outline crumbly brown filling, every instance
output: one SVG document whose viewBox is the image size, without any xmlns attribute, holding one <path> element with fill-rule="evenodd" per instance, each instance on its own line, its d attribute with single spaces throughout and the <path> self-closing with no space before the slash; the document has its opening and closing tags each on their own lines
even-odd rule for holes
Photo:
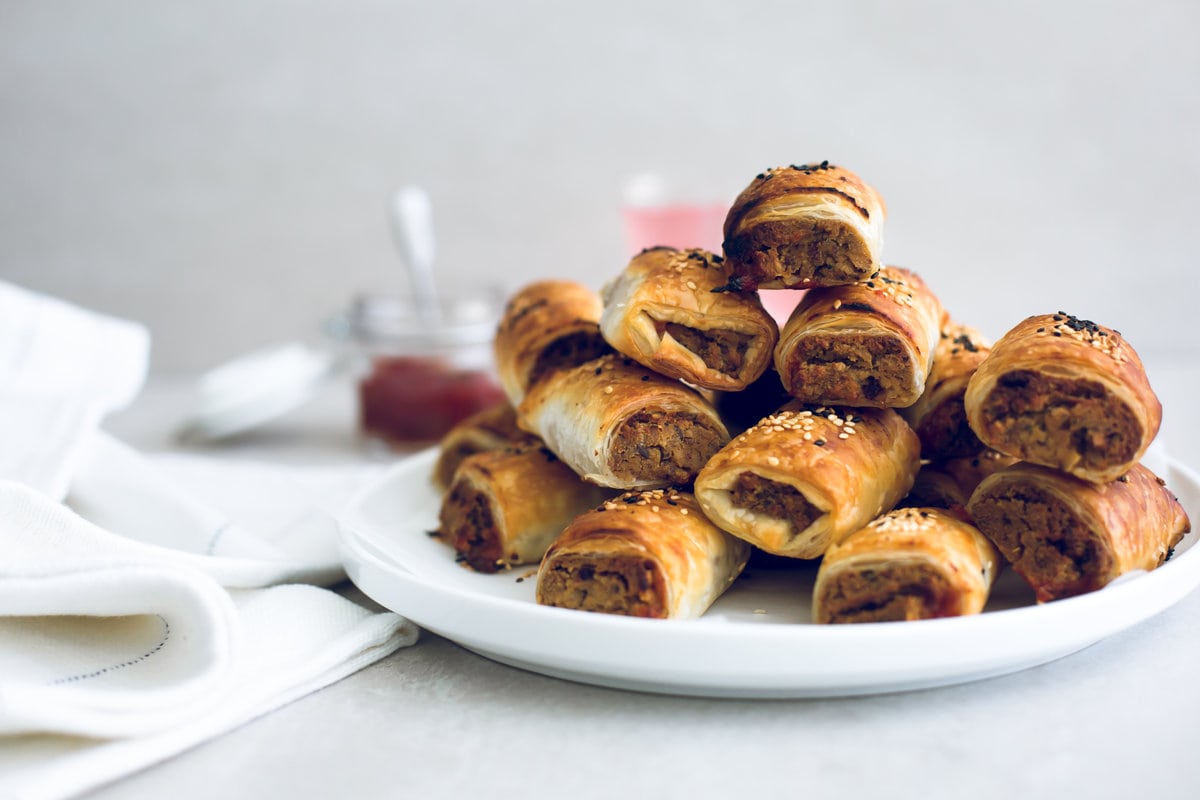
<svg viewBox="0 0 1200 800">
<path fill-rule="evenodd" d="M 652 480 L 662 484 L 686 484 L 691 482 L 699 471 L 723 444 L 723 436 L 709 421 L 690 414 L 642 411 L 629 418 L 616 433 L 609 459 L 610 466 L 616 477 L 624 481 Z"/>
<path fill-rule="evenodd" d="M 686 348 L 697 355 L 709 368 L 728 375 L 735 376 L 739 375 L 744 363 L 747 350 L 753 338 L 750 334 L 718 329 L 700 330 L 677 323 L 669 322 L 665 324 L 665 331 Z"/>
<path fill-rule="evenodd" d="M 553 341 L 541 352 L 529 374 L 527 385 L 531 386 L 550 373 L 559 370 L 575 367 L 609 352 L 610 348 L 601 335 L 597 326 L 596 331 L 578 331 L 559 337 Z"/>
<path fill-rule="evenodd" d="M 1100 588 L 1112 579 L 1114 567 L 1110 554 L 1098 547 L 1094 532 L 1057 497 L 1037 486 L 1026 484 L 1004 486 L 997 490 L 972 499 L 971 512 L 976 525 L 990 538 L 1013 567 L 1033 588 L 1040 602 L 1084 593 Z"/>
<path fill-rule="evenodd" d="M 744 471 L 739 474 L 730 490 L 730 501 L 735 507 L 744 508 L 755 513 L 788 521 L 793 536 L 808 528 L 823 512 L 808 501 L 802 493 L 794 487 L 774 481 L 749 471 Z"/>
<path fill-rule="evenodd" d="M 1082 379 L 1059 378 L 1028 370 L 1015 370 L 1002 376 L 983 402 L 982 413 L 989 443 L 1003 451 L 1021 455 L 1024 459 L 1069 470 L 1080 464 L 1087 469 L 1100 469 L 1131 461 L 1142 438 L 1142 429 L 1133 411 L 1098 382 Z"/>
<path fill-rule="evenodd" d="M 477 571 L 488 573 L 498 572 L 504 565 L 501 539 L 489 504 L 484 495 L 459 481 L 452 486 L 443 502 L 440 513 L 440 536 L 454 547 L 464 562 Z"/>
<path fill-rule="evenodd" d="M 556 558 L 540 578 L 537 591 L 538 602 L 545 605 L 612 614 L 642 617 L 663 618 L 667 616 L 662 576 L 654 561 L 630 556 L 595 556 L 567 554 Z"/>
<path fill-rule="evenodd" d="M 915 563 L 893 566 L 843 570 L 826 583 L 819 607 L 822 611 L 818 623 L 852 623 L 915 620 L 949 616 L 955 613 L 949 582 L 939 571 L 928 565 Z"/>
<path fill-rule="evenodd" d="M 914 367 L 908 354 L 894 336 L 813 334 L 802 338 L 791 354 L 787 366 L 793 395 L 809 402 L 888 405 L 900 402 L 912 402 L 916 398 L 909 398 Z"/>
<path fill-rule="evenodd" d="M 965 457 L 978 453 L 984 447 L 969 425 L 961 394 L 942 403 L 923 419 L 916 431 L 921 443 L 921 458 L 938 461 L 952 458 Z"/>
<path fill-rule="evenodd" d="M 845 285 L 866 277 L 876 268 L 866 244 L 853 228 L 840 221 L 808 218 L 785 222 L 763 222 L 734 237 L 726 243 L 726 253 L 736 274 L 743 275 L 743 287 L 748 288 L 777 279 L 785 286 L 820 285 Z"/>
</svg>

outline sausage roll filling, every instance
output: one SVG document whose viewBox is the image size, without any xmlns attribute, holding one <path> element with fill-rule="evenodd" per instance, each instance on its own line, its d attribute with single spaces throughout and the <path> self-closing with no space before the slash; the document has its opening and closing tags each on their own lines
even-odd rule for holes
<svg viewBox="0 0 1200 800">
<path fill-rule="evenodd" d="M 737 376 L 741 370 L 744 363 L 749 345 L 754 337 L 750 334 L 729 330 L 701 330 L 678 323 L 669 322 L 662 324 L 661 332 L 665 332 L 687 349 L 699 356 L 707 367 L 730 376 Z"/>
<path fill-rule="evenodd" d="M 791 353 L 790 384 L 814 402 L 862 400 L 873 402 L 905 392 L 914 371 L 914 364 L 910 356 L 889 332 L 863 332 L 828 337 L 816 335 L 805 338 Z"/>
<path fill-rule="evenodd" d="M 1113 461 L 1124 462 L 1134 459 L 1142 440 L 1143 429 L 1128 404 L 1106 391 L 1101 383 L 1088 379 L 1057 377 L 1029 370 L 1012 370 L 1000 378 L 980 406 L 980 413 L 989 420 L 988 434 L 996 448 L 1006 452 L 1014 452 L 1035 463 L 1058 464 L 1065 468 L 1077 464 L 1091 468 Z"/>
<path fill-rule="evenodd" d="M 739 508 L 756 515 L 787 521 L 792 534 L 805 530 L 825 512 L 813 504 L 795 487 L 769 479 L 750 471 L 739 473 L 729 492 L 729 500 L 735 514 Z"/>
<path fill-rule="evenodd" d="M 690 482 L 708 460 L 728 439 L 727 435 L 714 420 L 683 412 L 643 411 L 632 415 L 615 433 L 609 463 L 614 475 L 622 482 L 636 483 L 647 481 L 666 484 L 682 484 Z"/>
<path fill-rule="evenodd" d="M 486 572 L 497 572 L 504 564 L 502 542 L 486 494 L 470 485 L 460 483 L 453 486 L 443 502 L 440 521 L 443 534 L 465 563 L 477 571 Z"/>
<path fill-rule="evenodd" d="M 1113 573 L 1115 565 L 1112 554 L 1100 549 L 1089 527 L 1058 497 L 1035 483 L 1023 483 L 989 494 L 986 499 L 973 506 L 979 524 L 988 531 L 999 548 L 1010 560 L 1017 572 L 1036 584 L 1055 586 L 1058 597 L 1079 594 L 1100 588 L 1099 576 Z"/>
<path fill-rule="evenodd" d="M 539 579 L 539 591 L 544 604 L 586 611 L 640 617 L 661 618 L 665 616 L 665 580 L 655 561 L 632 554 L 614 555 L 601 560 L 590 554 L 566 554 L 555 559 Z"/>
<path fill-rule="evenodd" d="M 936 618 L 953 615 L 950 585 L 940 570 L 928 563 L 908 563 L 900 565 L 884 565 L 858 571 L 845 571 L 832 578 L 826 586 L 825 609 L 828 619 L 823 621 L 845 623 L 896 621 Z"/>
</svg>

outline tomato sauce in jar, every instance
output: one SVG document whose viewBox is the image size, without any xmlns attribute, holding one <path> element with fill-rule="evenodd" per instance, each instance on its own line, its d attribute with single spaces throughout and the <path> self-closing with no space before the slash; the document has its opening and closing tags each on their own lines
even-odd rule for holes
<svg viewBox="0 0 1200 800">
<path fill-rule="evenodd" d="M 486 370 L 460 368 L 439 358 L 415 356 L 381 356 L 374 359 L 370 373 L 359 382 L 360 425 L 364 433 L 394 444 L 403 444 L 433 441 L 441 438 L 456 424 L 470 415 L 499 403 L 504 397 L 504 393 Z"/>
</svg>

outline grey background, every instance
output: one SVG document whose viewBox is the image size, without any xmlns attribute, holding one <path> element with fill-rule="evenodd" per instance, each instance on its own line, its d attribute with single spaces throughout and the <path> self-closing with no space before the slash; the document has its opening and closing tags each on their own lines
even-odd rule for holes
<svg viewBox="0 0 1200 800">
<path fill-rule="evenodd" d="M 155 370 L 196 370 L 255 346 L 306 335 L 359 289 L 404 286 L 385 224 L 385 200 L 400 183 L 424 184 L 435 200 L 441 282 L 447 289 L 560 275 L 599 285 L 626 260 L 619 213 L 623 180 L 642 169 L 660 170 L 695 196 L 728 201 L 764 166 L 827 159 L 851 167 L 882 191 L 889 207 L 884 260 L 918 269 L 956 315 L 995 337 L 1028 314 L 1061 309 L 1122 329 L 1143 355 L 1195 356 L 1190 322 L 1200 291 L 1194 253 L 1200 172 L 1200 4 L 1192 2 L 1020 3 L 529 2 L 479 3 L 84 0 L 5 0 L 0 13 L 0 277 L 149 325 Z"/>
</svg>

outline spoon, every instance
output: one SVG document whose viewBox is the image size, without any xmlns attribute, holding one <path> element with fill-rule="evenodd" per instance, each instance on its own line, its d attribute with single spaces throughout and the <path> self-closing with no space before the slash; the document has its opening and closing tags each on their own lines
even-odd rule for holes
<svg viewBox="0 0 1200 800">
<path fill-rule="evenodd" d="M 441 307 L 434 277 L 434 238 L 431 201 L 427 193 L 419 187 L 407 186 L 398 190 L 393 197 L 389 210 L 389 221 L 392 234 L 407 272 L 417 312 L 424 321 L 435 321 L 441 318 Z"/>
</svg>

